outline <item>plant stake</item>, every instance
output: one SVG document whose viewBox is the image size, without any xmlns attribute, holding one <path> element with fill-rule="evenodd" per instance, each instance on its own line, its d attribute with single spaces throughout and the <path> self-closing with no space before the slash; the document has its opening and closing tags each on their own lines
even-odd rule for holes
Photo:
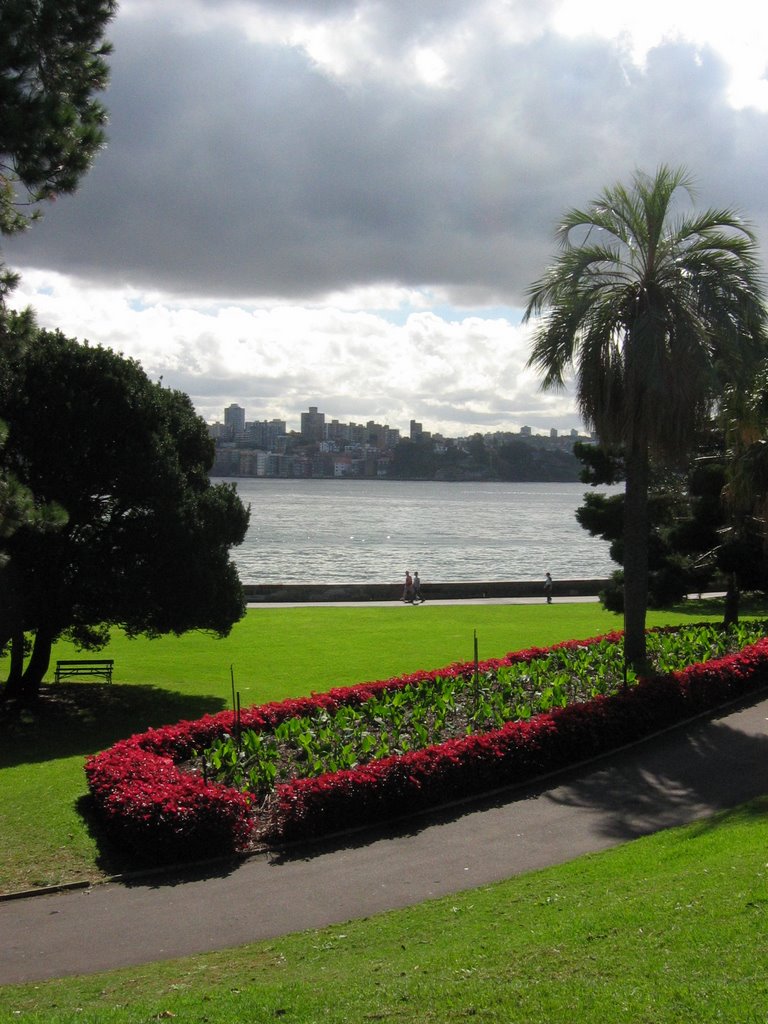
<svg viewBox="0 0 768 1024">
<path fill-rule="evenodd" d="M 475 629 L 473 632 L 474 640 L 474 697 L 475 711 L 477 711 L 479 700 L 479 671 L 478 648 L 477 633 Z"/>
</svg>

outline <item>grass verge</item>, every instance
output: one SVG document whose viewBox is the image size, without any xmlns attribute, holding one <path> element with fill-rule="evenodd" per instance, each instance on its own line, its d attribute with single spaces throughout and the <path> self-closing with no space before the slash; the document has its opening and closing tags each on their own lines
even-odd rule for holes
<svg viewBox="0 0 768 1024">
<path fill-rule="evenodd" d="M 131 1022 L 170 1019 L 211 1024 L 281 1020 L 302 1024 L 380 1021 L 458 1024 L 467 1020 L 511 1024 L 605 1024 L 676 1024 L 680 1022 L 764 1024 L 768 1005 L 765 829 L 768 799 L 764 798 L 709 820 L 642 839 L 613 850 L 491 886 L 368 919 L 228 951 L 94 976 L 0 989 L 0 1019 L 39 1022 Z"/>
</svg>

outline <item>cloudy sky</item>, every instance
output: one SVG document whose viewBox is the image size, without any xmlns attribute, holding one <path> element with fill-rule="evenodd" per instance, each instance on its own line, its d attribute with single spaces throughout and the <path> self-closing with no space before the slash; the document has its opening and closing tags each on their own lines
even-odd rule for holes
<svg viewBox="0 0 768 1024">
<path fill-rule="evenodd" d="M 6 261 L 23 274 L 14 303 L 36 307 L 39 322 L 138 358 L 151 376 L 188 392 L 202 416 L 213 422 L 232 401 L 245 407 L 247 419 L 282 418 L 294 429 L 309 404 L 342 421 L 374 419 L 406 430 L 411 417 L 450 436 L 497 429 L 579 427 L 570 395 L 540 393 L 535 376 L 525 369 L 529 329 L 519 324 L 527 290 L 555 252 L 553 234 L 559 215 L 640 169 L 651 172 L 661 163 L 686 165 L 698 184 L 700 205 L 736 206 L 768 244 L 768 10 L 751 0 L 702 5 L 696 0 L 654 0 L 630 5 L 608 0 L 243 0 L 124 0 L 108 34 L 114 45 L 111 86 L 103 98 L 110 111 L 109 143 L 76 194 L 47 207 L 44 221 L 4 244 Z"/>
</svg>

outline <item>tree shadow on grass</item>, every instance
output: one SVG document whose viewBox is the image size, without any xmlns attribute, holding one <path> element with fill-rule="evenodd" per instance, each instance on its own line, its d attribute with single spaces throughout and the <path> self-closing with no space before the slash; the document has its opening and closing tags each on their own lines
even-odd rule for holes
<svg viewBox="0 0 768 1024">
<path fill-rule="evenodd" d="M 699 598 L 692 598 L 672 606 L 668 610 L 689 618 L 695 622 L 706 616 L 724 617 L 725 603 L 724 598 L 719 596 L 706 596 Z M 755 594 L 742 595 L 739 607 L 740 616 L 764 618 L 768 618 L 768 601 L 763 595 Z"/>
<path fill-rule="evenodd" d="M 224 699 L 214 696 L 191 695 L 154 686 L 134 684 L 106 684 L 82 682 L 43 685 L 38 702 L 29 710 L 13 712 L 0 706 L 0 768 L 60 759 L 80 754 L 84 756 L 106 748 L 119 740 L 138 732 L 183 720 L 194 720 L 208 713 L 216 713 L 226 707 Z"/>
</svg>

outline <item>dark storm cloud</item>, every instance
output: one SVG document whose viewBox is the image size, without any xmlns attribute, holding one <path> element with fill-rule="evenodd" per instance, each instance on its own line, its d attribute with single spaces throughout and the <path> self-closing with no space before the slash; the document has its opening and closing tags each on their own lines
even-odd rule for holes
<svg viewBox="0 0 768 1024">
<path fill-rule="evenodd" d="M 336 290 L 384 282 L 447 288 L 454 302 L 518 304 L 553 250 L 553 230 L 563 209 L 587 202 L 603 185 L 626 179 L 639 166 L 651 171 L 660 161 L 689 165 L 708 203 L 740 206 L 765 235 L 766 201 L 759 173 L 766 156 L 766 116 L 732 110 L 724 100 L 725 69 L 715 56 L 680 44 L 656 48 L 642 71 L 607 41 L 566 41 L 548 32 L 517 43 L 482 34 L 455 61 L 442 88 L 382 75 L 333 77 L 298 48 L 254 42 L 219 21 L 206 32 L 182 30 L 159 6 L 151 19 L 121 18 L 115 23 L 112 85 L 104 100 L 111 111 L 110 142 L 75 198 L 62 199 L 26 237 L 6 243 L 8 262 L 78 274 L 83 278 L 201 296 L 304 299 Z M 393 58 L 405 44 L 438 36 L 471 12 L 465 1 L 418 6 L 397 1 L 378 5 L 377 40 L 383 56 Z M 261 11 L 338 18 L 371 4 L 276 2 L 251 5 Z"/>
</svg>

